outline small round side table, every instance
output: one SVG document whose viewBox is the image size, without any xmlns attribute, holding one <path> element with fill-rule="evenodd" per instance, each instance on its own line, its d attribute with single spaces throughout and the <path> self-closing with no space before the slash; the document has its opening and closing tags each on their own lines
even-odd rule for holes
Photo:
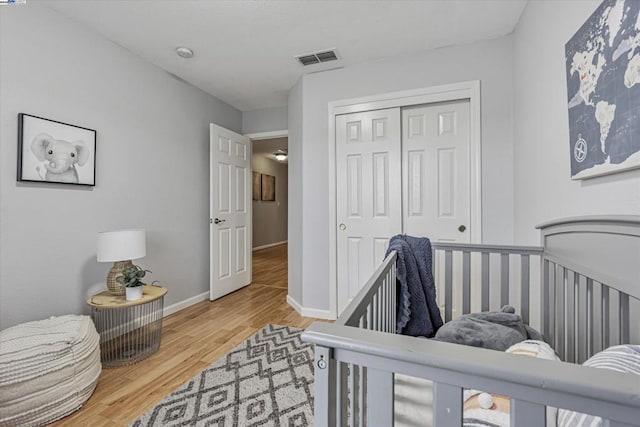
<svg viewBox="0 0 640 427">
<path fill-rule="evenodd" d="M 164 287 L 143 285 L 143 298 L 133 301 L 127 301 L 125 296 L 116 296 L 107 291 L 96 294 L 88 299 L 87 303 L 91 308 L 91 315 L 100 338 L 101 362 L 104 367 L 118 367 L 134 364 L 148 357 L 159 349 L 161 339 L 164 297 L 168 289 Z"/>
</svg>

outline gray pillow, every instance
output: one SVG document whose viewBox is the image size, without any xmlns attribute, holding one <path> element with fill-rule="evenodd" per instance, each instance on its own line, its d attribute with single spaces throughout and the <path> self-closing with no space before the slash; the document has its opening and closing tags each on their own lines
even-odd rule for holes
<svg viewBox="0 0 640 427">
<path fill-rule="evenodd" d="M 609 369 L 625 373 L 631 373 L 640 375 L 640 345 L 621 345 L 608 348 L 596 354 L 586 361 L 583 365 L 598 368 Z M 598 427 L 603 425 L 603 420 L 599 417 L 580 413 L 568 410 L 560 409 L 558 412 L 558 427 Z"/>
</svg>

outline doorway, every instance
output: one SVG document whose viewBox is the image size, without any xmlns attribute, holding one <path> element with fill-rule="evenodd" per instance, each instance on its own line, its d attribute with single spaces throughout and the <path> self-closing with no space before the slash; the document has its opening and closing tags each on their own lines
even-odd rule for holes
<svg viewBox="0 0 640 427">
<path fill-rule="evenodd" d="M 277 136 L 269 135 L 263 138 L 259 136 L 250 135 L 252 142 L 252 223 L 253 277 L 252 282 L 272 286 L 287 288 L 288 256 L 287 252 L 288 214 L 288 138 L 286 134 Z"/>
</svg>

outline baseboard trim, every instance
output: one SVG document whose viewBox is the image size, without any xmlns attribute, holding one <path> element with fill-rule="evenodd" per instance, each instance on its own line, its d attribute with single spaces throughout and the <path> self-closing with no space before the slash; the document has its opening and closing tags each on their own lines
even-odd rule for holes
<svg viewBox="0 0 640 427">
<path fill-rule="evenodd" d="M 286 300 L 289 305 L 299 314 L 302 315 L 302 307 L 291 295 L 287 295 Z"/>
<path fill-rule="evenodd" d="M 287 239 L 286 241 L 282 241 L 269 244 L 256 247 L 252 248 L 252 251 L 255 251 L 272 247 L 282 245 L 288 243 Z"/>
<path fill-rule="evenodd" d="M 304 307 L 290 295 L 287 295 L 286 302 L 303 317 L 308 317 L 331 320 L 335 320 L 335 316 L 328 310 L 324 310 Z M 164 308 L 163 313 L 163 317 L 166 317 L 188 307 L 209 299 L 210 294 L 208 291 L 178 302 Z"/>
<path fill-rule="evenodd" d="M 172 314 L 188 307 L 209 299 L 210 292 L 208 291 L 203 293 L 202 293 L 173 304 L 164 308 L 163 313 L 163 317 L 166 317 Z"/>
<path fill-rule="evenodd" d="M 301 316 L 306 317 L 318 318 L 319 319 L 335 320 L 335 316 L 328 310 L 323 310 L 303 307 L 299 302 L 289 295 L 287 295 L 287 303 L 298 312 Z"/>
</svg>

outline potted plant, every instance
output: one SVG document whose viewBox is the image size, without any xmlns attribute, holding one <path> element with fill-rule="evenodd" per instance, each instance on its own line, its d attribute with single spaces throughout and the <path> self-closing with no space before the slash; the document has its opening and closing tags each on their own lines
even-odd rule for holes
<svg viewBox="0 0 640 427">
<path fill-rule="evenodd" d="M 142 285 L 146 285 L 141 280 L 146 274 L 147 272 L 151 273 L 151 271 L 143 269 L 133 263 L 131 266 L 125 268 L 120 276 L 116 277 L 116 282 L 125 287 L 126 296 L 126 300 L 136 300 L 142 298 Z"/>
</svg>

